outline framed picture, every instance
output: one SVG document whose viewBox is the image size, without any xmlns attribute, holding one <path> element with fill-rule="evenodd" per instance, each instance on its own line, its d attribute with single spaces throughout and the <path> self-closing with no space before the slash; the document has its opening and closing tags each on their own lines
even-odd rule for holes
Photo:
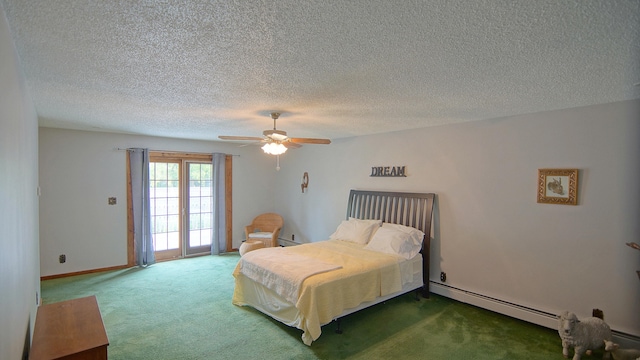
<svg viewBox="0 0 640 360">
<path fill-rule="evenodd" d="M 577 205 L 577 195 L 578 173 L 578 169 L 538 169 L 538 181 L 537 202 L 541 203 Z"/>
</svg>

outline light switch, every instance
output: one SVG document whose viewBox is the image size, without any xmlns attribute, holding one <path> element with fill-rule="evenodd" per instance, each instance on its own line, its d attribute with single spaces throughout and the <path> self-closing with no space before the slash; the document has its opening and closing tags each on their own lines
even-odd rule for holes
<svg viewBox="0 0 640 360">
<path fill-rule="evenodd" d="M 108 200 L 108 204 L 111 205 L 116 205 L 117 202 L 116 197 L 109 197 Z"/>
</svg>

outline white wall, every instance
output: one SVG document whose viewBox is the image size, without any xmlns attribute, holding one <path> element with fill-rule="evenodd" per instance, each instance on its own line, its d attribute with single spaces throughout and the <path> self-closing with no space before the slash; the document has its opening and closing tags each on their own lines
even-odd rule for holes
<svg viewBox="0 0 640 360">
<path fill-rule="evenodd" d="M 362 189 L 432 192 L 437 194 L 432 251 L 431 280 L 439 282 L 440 271 L 446 271 L 448 285 L 554 314 L 568 309 L 582 316 L 590 316 L 593 307 L 604 310 L 606 320 L 616 330 L 640 336 L 640 282 L 635 272 L 640 269 L 640 253 L 626 246 L 626 242 L 640 240 L 640 193 L 638 182 L 640 171 L 640 100 L 391 133 L 336 140 L 330 145 L 307 145 L 283 158 L 282 169 L 277 175 L 278 211 L 283 214 L 286 224 L 285 237 L 296 234 L 296 240 L 315 241 L 327 239 L 344 217 L 349 188 Z M 579 168 L 579 202 L 577 206 L 542 204 L 536 202 L 537 172 L 538 168 Z M 370 178 L 372 166 L 406 166 L 408 178 Z M 309 190 L 302 195 L 300 186 L 305 170 L 310 174 Z"/>
<path fill-rule="evenodd" d="M 40 290 L 38 256 L 38 201 L 37 194 L 38 178 L 37 117 L 30 98 L 26 91 L 22 73 L 10 35 L 4 11 L 0 6 L 0 325 L 0 359 L 20 359 L 28 348 L 36 312 L 36 299 L 39 295 Z"/>
<path fill-rule="evenodd" d="M 109 133 L 40 128 L 40 168 L 42 193 L 40 200 L 41 257 L 40 262 L 42 276 L 60 274 L 125 265 L 127 260 L 126 173 L 126 152 L 117 148 L 144 147 L 154 150 L 197 152 L 221 152 L 237 155 L 233 157 L 233 246 L 238 248 L 244 236 L 243 228 L 257 214 L 274 210 L 274 195 L 270 190 L 274 185 L 273 168 L 269 160 L 255 147 L 246 147 L 218 142 L 194 141 Z M 117 197 L 117 205 L 107 205 L 108 197 Z M 66 254 L 66 263 L 58 263 L 59 254 Z"/>
</svg>

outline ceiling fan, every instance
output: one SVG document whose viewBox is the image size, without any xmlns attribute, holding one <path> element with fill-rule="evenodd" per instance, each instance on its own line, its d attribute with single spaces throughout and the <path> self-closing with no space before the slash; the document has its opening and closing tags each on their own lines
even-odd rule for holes
<svg viewBox="0 0 640 360">
<path fill-rule="evenodd" d="M 281 114 L 277 112 L 272 112 L 271 116 L 273 120 L 273 130 L 265 130 L 263 133 L 263 137 L 239 136 L 219 136 L 220 139 L 224 140 L 247 141 L 253 141 L 263 143 L 262 149 L 266 154 L 277 155 L 283 154 L 288 148 L 298 148 L 303 146 L 299 144 L 329 144 L 332 142 L 328 139 L 314 138 L 298 138 L 288 137 L 286 131 L 276 129 L 276 121 Z"/>
</svg>

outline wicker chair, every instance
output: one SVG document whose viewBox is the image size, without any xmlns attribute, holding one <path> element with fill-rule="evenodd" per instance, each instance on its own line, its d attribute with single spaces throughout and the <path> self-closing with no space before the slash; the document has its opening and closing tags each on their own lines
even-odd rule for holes
<svg viewBox="0 0 640 360">
<path fill-rule="evenodd" d="M 278 246 L 278 239 L 283 223 L 283 218 L 279 215 L 275 213 L 264 213 L 254 218 L 251 224 L 245 227 L 246 242 L 260 241 L 263 242 L 265 247 L 273 247 Z"/>
</svg>

